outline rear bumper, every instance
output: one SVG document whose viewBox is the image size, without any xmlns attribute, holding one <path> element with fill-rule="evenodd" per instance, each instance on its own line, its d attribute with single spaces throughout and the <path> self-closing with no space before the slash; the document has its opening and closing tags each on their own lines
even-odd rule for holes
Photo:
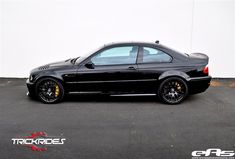
<svg viewBox="0 0 235 159">
<path fill-rule="evenodd" d="M 26 86 L 27 84 L 28 91 L 27 95 L 30 96 L 34 96 L 35 94 L 35 84 L 29 81 L 29 79 L 26 80 Z"/>
<path fill-rule="evenodd" d="M 208 89 L 209 85 L 210 87 L 210 82 L 212 78 L 211 76 L 206 76 L 204 77 L 197 77 L 189 78 L 188 80 L 189 94 L 194 94 L 203 92 Z"/>
</svg>

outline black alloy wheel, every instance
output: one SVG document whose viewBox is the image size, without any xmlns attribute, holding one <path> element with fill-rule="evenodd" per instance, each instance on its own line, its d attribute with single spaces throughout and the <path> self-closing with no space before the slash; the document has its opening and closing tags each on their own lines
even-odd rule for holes
<svg viewBox="0 0 235 159">
<path fill-rule="evenodd" d="M 64 96 L 64 89 L 62 85 L 58 80 L 51 78 L 46 78 L 38 81 L 36 85 L 36 94 L 39 99 L 40 100 L 44 103 L 50 104 L 52 103 L 56 103 L 62 100 Z"/>
<path fill-rule="evenodd" d="M 178 77 L 172 77 L 165 79 L 160 85 L 158 91 L 158 97 L 164 102 L 168 104 L 177 104 L 183 101 L 188 94 L 188 87 L 186 82 L 182 79 Z"/>
</svg>

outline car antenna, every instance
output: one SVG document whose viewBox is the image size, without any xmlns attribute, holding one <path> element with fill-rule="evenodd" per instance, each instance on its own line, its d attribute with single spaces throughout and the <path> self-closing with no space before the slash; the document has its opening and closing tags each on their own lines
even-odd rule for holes
<svg viewBox="0 0 235 159">
<path fill-rule="evenodd" d="M 158 44 L 159 44 L 159 40 L 156 40 L 155 43 Z"/>
</svg>

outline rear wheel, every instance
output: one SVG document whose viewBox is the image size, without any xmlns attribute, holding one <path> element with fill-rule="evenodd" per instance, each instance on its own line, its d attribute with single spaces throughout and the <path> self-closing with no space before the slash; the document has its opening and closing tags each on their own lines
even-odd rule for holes
<svg viewBox="0 0 235 159">
<path fill-rule="evenodd" d="M 52 103 L 56 103 L 62 100 L 64 96 L 64 89 L 62 85 L 58 80 L 51 78 L 46 78 L 38 81 L 36 85 L 36 94 L 39 100 L 43 102 L 44 103 L 50 104 Z"/>
<path fill-rule="evenodd" d="M 159 99 L 163 101 L 164 103 L 171 104 L 177 104 L 183 101 L 188 94 L 188 87 L 186 82 L 182 79 L 178 77 L 172 77 L 165 79 L 160 85 L 158 91 L 158 95 Z"/>
</svg>

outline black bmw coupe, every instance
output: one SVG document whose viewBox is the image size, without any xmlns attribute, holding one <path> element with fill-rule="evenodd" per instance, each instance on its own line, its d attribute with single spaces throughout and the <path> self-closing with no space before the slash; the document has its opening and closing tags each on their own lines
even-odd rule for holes
<svg viewBox="0 0 235 159">
<path fill-rule="evenodd" d="M 209 59 L 207 55 L 200 53 L 187 54 L 178 52 L 161 44 L 157 41 L 154 43 L 136 42 L 114 43 L 106 45 L 86 56 L 81 56 L 79 57 L 45 65 L 32 70 L 29 78 L 27 81 L 28 92 L 29 96 L 34 97 L 45 103 L 56 103 L 62 100 L 66 94 L 75 93 L 97 93 L 113 95 L 114 94 L 156 94 L 161 101 L 168 104 L 177 104 L 184 100 L 189 94 L 194 94 L 203 92 L 210 86 L 211 77 L 208 73 L 208 61 Z"/>
</svg>

